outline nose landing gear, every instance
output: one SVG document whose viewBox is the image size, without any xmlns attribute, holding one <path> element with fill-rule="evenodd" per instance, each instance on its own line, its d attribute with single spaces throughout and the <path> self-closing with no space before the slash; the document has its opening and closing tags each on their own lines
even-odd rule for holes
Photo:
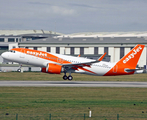
<svg viewBox="0 0 147 120">
<path fill-rule="evenodd" d="M 18 70 L 17 68 L 17 72 L 22 72 L 23 74 L 22 64 L 20 64 Z"/>
</svg>

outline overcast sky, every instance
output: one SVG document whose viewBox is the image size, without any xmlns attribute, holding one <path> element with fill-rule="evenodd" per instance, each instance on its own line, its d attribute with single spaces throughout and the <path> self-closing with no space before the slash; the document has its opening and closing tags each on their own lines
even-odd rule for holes
<svg viewBox="0 0 147 120">
<path fill-rule="evenodd" d="M 0 29 L 11 30 L 31 30 L 35 29 L 39 30 L 41 29 L 50 31 L 54 31 L 66 34 L 70 33 L 89 32 L 117 32 L 140 31 L 147 31 L 147 0 L 0 0 Z"/>
</svg>

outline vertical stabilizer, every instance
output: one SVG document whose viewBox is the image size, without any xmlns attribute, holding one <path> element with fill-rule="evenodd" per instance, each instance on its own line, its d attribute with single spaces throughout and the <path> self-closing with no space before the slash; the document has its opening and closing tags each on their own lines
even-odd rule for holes
<svg viewBox="0 0 147 120">
<path fill-rule="evenodd" d="M 122 65 L 125 67 L 128 67 L 132 69 L 135 69 L 139 60 L 143 50 L 145 46 L 146 45 L 137 44 L 139 45 L 137 45 L 126 55 L 119 61 L 118 62 L 117 64 Z"/>
<path fill-rule="evenodd" d="M 139 45 L 137 45 L 126 55 L 120 60 L 119 60 L 113 68 L 105 74 L 105 76 L 112 75 L 121 75 L 132 74 L 136 71 L 127 72 L 126 70 L 130 69 L 131 70 L 136 69 L 137 64 L 139 60 L 143 50 L 145 46 L 146 45 L 137 44 Z"/>
</svg>

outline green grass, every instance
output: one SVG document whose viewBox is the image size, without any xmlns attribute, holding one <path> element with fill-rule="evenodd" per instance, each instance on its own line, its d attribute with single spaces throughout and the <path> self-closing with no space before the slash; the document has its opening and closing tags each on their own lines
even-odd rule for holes
<svg viewBox="0 0 147 120">
<path fill-rule="evenodd" d="M 82 120 L 85 113 L 86 115 L 86 120 L 98 120 L 96 119 L 103 120 L 115 120 L 118 113 L 120 116 L 120 120 L 147 120 L 147 88 L 93 88 L 67 87 L 8 87 L 0 87 L 0 119 L 5 120 L 11 119 L 15 120 L 16 114 L 18 114 L 18 120 L 49 120 L 49 114 L 51 113 L 53 120 Z M 6 73 L 0 73 L 0 80 L 42 80 L 49 81 L 53 80 L 54 81 L 58 80 L 63 81 L 62 76 L 64 74 L 58 75 L 48 74 L 37 72 L 26 72 L 22 73 L 14 72 L 8 72 Z M 74 78 L 73 81 L 147 81 L 147 74 L 139 74 L 123 76 L 111 76 L 106 77 L 102 76 L 95 76 L 76 74 L 72 74 Z M 92 111 L 92 118 L 87 118 L 89 109 L 87 108 L 90 107 Z M 9 115 L 4 115 L 9 112 Z"/>
<path fill-rule="evenodd" d="M 51 113 L 53 116 L 56 115 L 70 116 L 79 114 L 84 116 L 84 112 L 87 116 L 88 114 L 88 107 L 90 107 L 92 111 L 92 116 L 99 116 L 97 115 L 108 116 L 115 115 L 115 119 L 117 114 L 124 116 L 128 115 L 133 116 L 139 115 L 144 116 L 146 116 L 146 118 L 143 120 L 147 119 L 147 115 L 146 110 L 147 112 L 147 93 L 146 95 L 147 88 L 80 88 L 50 87 L 0 87 L 0 116 L 4 115 L 8 112 L 11 116 L 16 114 L 21 115 L 31 115 L 29 116 L 35 115 L 33 116 L 42 115 L 48 115 Z M 73 117 L 73 119 L 79 119 L 77 118 Z M 61 119 L 65 119 L 62 116 Z M 106 120 L 103 117 L 102 120 Z M 144 111 L 144 113 L 141 112 Z M 124 120 L 126 119 L 125 117 Z M 134 120 L 134 116 L 133 119 Z"/>
<path fill-rule="evenodd" d="M 7 73 L 1 72 L 0 75 L 0 80 L 26 80 L 24 81 L 28 80 L 31 81 L 29 80 L 35 81 L 33 80 L 39 81 L 37 80 L 42 81 L 63 81 L 62 76 L 63 78 L 63 74 L 58 75 L 54 74 L 49 74 L 38 72 L 26 72 L 22 73 L 16 72 L 5 72 Z M 147 74 L 136 74 L 132 75 L 116 76 L 93 76 L 89 75 L 77 74 L 73 73 L 72 75 L 74 79 L 72 80 L 75 81 L 140 81 L 144 82 L 147 81 Z"/>
</svg>

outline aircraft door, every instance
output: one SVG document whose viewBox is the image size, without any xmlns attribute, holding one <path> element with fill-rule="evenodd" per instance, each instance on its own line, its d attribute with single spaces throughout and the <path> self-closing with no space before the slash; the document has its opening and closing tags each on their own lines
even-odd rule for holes
<svg viewBox="0 0 147 120">
<path fill-rule="evenodd" d="M 118 66 L 116 64 L 113 68 L 113 73 L 117 73 Z"/>
<path fill-rule="evenodd" d="M 64 60 L 60 58 L 57 58 L 57 62 L 61 63 L 62 65 L 64 61 Z"/>
<path fill-rule="evenodd" d="M 22 49 L 20 54 L 20 58 L 25 58 L 25 50 Z"/>
</svg>

